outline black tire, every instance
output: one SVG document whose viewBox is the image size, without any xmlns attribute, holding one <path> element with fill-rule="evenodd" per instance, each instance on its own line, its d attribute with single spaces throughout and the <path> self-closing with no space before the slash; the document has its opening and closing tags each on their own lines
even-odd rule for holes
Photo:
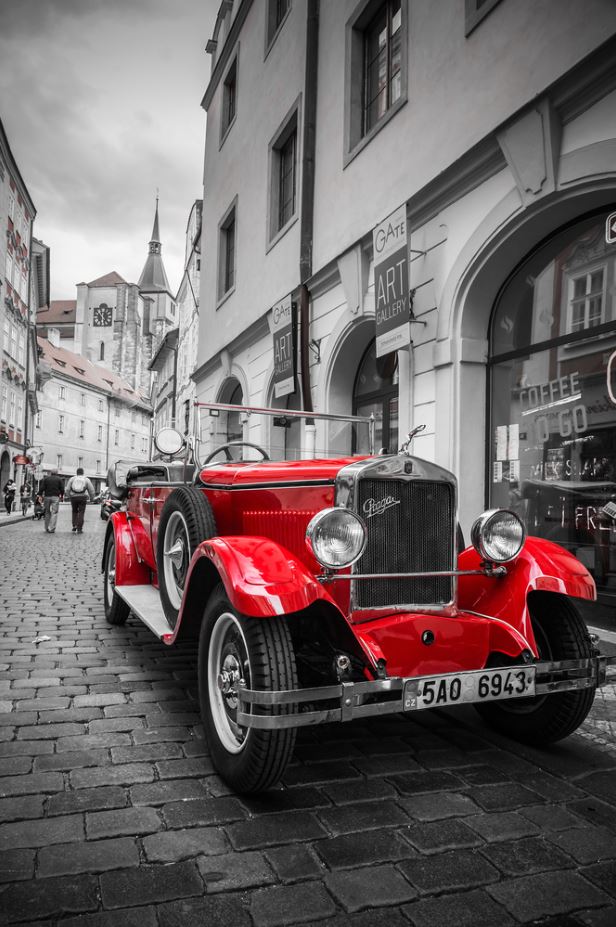
<svg viewBox="0 0 616 927">
<path fill-rule="evenodd" d="M 158 577 L 161 602 L 168 622 L 171 628 L 175 628 L 178 617 L 186 578 L 191 558 L 201 542 L 216 535 L 216 525 L 211 508 L 202 490 L 192 486 L 182 486 L 175 489 L 168 497 L 163 507 L 158 528 L 157 554 Z M 177 559 L 170 558 L 167 552 L 179 543 Z"/>
<path fill-rule="evenodd" d="M 475 706 L 478 712 L 490 726 L 502 733 L 519 741 L 536 745 L 553 743 L 570 735 L 583 723 L 593 703 L 596 687 L 591 687 L 532 698 L 493 702 Z M 592 644 L 584 621 L 573 603 L 564 596 L 551 593 L 536 592 L 529 595 L 529 608 L 538 648 L 542 659 L 553 660 L 584 659 L 593 656 Z"/>
<path fill-rule="evenodd" d="M 239 615 L 226 597 L 224 589 L 220 584 L 214 591 L 209 601 L 201 628 L 198 657 L 199 692 L 201 713 L 213 763 L 218 772 L 234 790 L 240 793 L 250 793 L 262 791 L 274 785 L 282 776 L 292 756 L 296 737 L 296 729 L 263 730 L 237 727 L 234 718 L 237 701 L 234 695 L 234 681 L 229 680 L 229 691 L 225 692 L 218 685 L 221 670 L 225 667 L 229 674 L 239 672 L 249 688 L 266 691 L 297 688 L 297 676 L 293 646 L 287 623 L 281 618 L 258 619 Z M 255 713 L 284 714 L 296 710 L 296 706 L 283 705 L 270 708 L 254 708 Z"/>
<path fill-rule="evenodd" d="M 130 613 L 130 607 L 113 590 L 115 583 L 115 543 L 113 533 L 111 533 L 106 545 L 104 565 L 104 606 L 107 622 L 113 625 L 123 625 L 126 621 Z"/>
</svg>

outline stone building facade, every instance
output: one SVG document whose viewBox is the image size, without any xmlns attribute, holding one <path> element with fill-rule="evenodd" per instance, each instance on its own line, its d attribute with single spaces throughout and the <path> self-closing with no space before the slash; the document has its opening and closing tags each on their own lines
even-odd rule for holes
<svg viewBox="0 0 616 927">
<path fill-rule="evenodd" d="M 394 451 L 412 426 L 424 424 L 413 451 L 453 470 L 459 478 L 460 515 L 464 531 L 481 509 L 505 502 L 521 509 L 531 531 L 558 540 L 591 566 L 602 596 L 610 600 L 616 588 L 616 524 L 604 508 L 616 491 L 616 317 L 613 216 L 616 211 L 616 7 L 605 0 L 579 4 L 571 0 L 411 3 L 406 0 L 346 0 L 337 4 L 237 0 L 222 4 L 209 44 L 213 71 L 202 102 L 208 114 L 204 172 L 203 252 L 211 256 L 201 276 L 201 324 L 196 382 L 198 399 L 314 408 L 321 411 L 375 414 L 378 446 Z M 390 218 L 402 216 L 407 283 L 401 342 L 386 354 L 376 348 L 381 294 L 375 287 L 375 231 Z M 291 397 L 275 400 L 272 309 L 287 297 L 298 305 L 297 390 Z M 324 453 L 362 448 L 337 444 L 325 429 L 316 442 Z M 250 435 L 267 446 L 268 434 Z M 559 381 L 571 386 L 557 397 Z"/>
</svg>

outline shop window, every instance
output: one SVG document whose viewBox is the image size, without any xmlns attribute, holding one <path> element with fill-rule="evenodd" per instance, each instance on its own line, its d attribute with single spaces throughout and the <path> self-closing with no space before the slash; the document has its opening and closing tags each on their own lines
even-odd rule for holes
<svg viewBox="0 0 616 927">
<path fill-rule="evenodd" d="M 553 540 L 573 552 L 593 573 L 601 597 L 616 597 L 616 299 L 616 245 L 605 242 L 605 215 L 590 217 L 559 232 L 525 260 L 504 287 L 492 316 L 490 372 L 491 398 L 489 480 L 489 505 L 513 508 L 524 518 L 529 533 Z"/>
<path fill-rule="evenodd" d="M 407 0 L 389 0 L 374 2 L 364 0 L 356 9 L 346 27 L 347 67 L 345 98 L 345 154 L 352 156 L 372 137 L 406 100 L 407 68 Z"/>
<path fill-rule="evenodd" d="M 353 414 L 361 416 L 375 415 L 375 452 L 396 453 L 399 445 L 398 436 L 398 365 L 397 352 L 393 352 L 382 357 L 376 358 L 376 341 L 373 340 L 365 352 L 358 369 L 353 392 Z M 355 453 L 369 453 L 368 436 L 362 428 L 356 440 L 357 446 L 353 449 Z"/>
</svg>

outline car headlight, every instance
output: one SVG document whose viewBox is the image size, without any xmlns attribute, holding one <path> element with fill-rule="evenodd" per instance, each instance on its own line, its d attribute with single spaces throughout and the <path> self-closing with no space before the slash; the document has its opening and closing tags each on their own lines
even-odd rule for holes
<svg viewBox="0 0 616 927">
<path fill-rule="evenodd" d="M 367 538 L 367 529 L 362 519 L 350 510 L 343 508 L 328 508 L 317 513 L 308 524 L 306 531 L 306 543 L 317 560 L 325 567 L 331 569 L 345 568 L 354 563 L 363 553 Z"/>
<path fill-rule="evenodd" d="M 522 521 L 514 512 L 503 509 L 494 509 L 483 513 L 474 523 L 471 530 L 471 542 L 483 560 L 501 563 L 511 561 L 518 555 L 524 543 L 526 535 L 526 530 Z"/>
</svg>

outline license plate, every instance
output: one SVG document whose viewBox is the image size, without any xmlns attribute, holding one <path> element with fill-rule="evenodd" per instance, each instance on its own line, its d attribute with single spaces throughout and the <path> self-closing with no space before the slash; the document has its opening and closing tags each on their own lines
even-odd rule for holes
<svg viewBox="0 0 616 927">
<path fill-rule="evenodd" d="M 502 699 L 529 697 L 535 695 L 535 666 L 482 670 L 407 679 L 404 684 L 403 703 L 404 710 L 416 710 L 467 703 L 485 702 Z"/>
</svg>

